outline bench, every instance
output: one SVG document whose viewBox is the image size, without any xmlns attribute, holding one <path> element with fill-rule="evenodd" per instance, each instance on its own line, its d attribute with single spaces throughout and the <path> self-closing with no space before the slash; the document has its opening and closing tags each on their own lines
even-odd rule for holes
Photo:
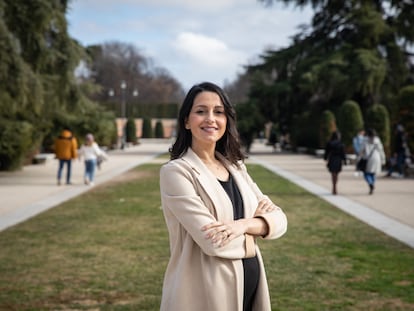
<svg viewBox="0 0 414 311">
<path fill-rule="evenodd" d="M 346 154 L 346 163 L 349 164 L 356 164 L 357 156 L 354 154 Z"/>
<path fill-rule="evenodd" d="M 55 157 L 56 156 L 52 153 L 40 153 L 38 154 L 37 154 L 33 157 L 32 162 L 34 164 L 45 164 L 47 160 L 53 160 Z"/>
<path fill-rule="evenodd" d="M 323 149 L 316 149 L 315 152 L 316 157 L 321 158 L 323 158 L 325 153 L 325 150 Z"/>
</svg>

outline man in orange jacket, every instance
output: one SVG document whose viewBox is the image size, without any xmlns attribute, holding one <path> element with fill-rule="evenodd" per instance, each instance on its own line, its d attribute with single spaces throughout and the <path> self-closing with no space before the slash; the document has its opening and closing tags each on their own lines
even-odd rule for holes
<svg viewBox="0 0 414 311">
<path fill-rule="evenodd" d="M 57 184 L 61 186 L 61 178 L 64 165 L 66 164 L 67 166 L 66 184 L 71 184 L 71 167 L 72 159 L 77 158 L 77 154 L 78 144 L 76 139 L 69 128 L 64 128 L 64 129 L 59 136 L 55 141 L 54 149 L 56 158 L 59 160 L 59 165 L 57 177 Z"/>
</svg>

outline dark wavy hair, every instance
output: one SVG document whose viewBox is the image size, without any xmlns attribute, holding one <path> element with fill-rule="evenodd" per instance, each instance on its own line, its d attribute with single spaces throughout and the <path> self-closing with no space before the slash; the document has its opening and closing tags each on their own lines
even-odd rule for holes
<svg viewBox="0 0 414 311">
<path fill-rule="evenodd" d="M 226 130 L 222 138 L 216 143 L 216 150 L 220 153 L 233 164 L 238 165 L 238 161 L 242 160 L 243 161 L 246 157 L 241 150 L 239 135 L 236 125 L 236 113 L 227 96 L 223 90 L 218 86 L 210 82 L 204 82 L 195 85 L 189 90 L 180 108 L 178 117 L 177 128 L 177 137 L 175 142 L 169 151 L 171 160 L 179 158 L 188 150 L 192 143 L 192 135 L 190 130 L 185 128 L 185 123 L 188 118 L 196 97 L 200 93 L 206 91 L 216 93 L 220 98 L 223 105 L 227 120 Z"/>
</svg>

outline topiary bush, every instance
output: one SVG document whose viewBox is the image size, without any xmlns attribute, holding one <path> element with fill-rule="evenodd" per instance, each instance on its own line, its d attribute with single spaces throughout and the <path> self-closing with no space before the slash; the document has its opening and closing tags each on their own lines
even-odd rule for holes
<svg viewBox="0 0 414 311">
<path fill-rule="evenodd" d="M 366 127 L 375 129 L 383 144 L 385 152 L 389 155 L 390 147 L 390 122 L 388 110 L 387 111 L 386 107 L 380 104 L 375 104 L 368 109 L 367 109 L 365 121 Z"/>
<path fill-rule="evenodd" d="M 145 117 L 143 118 L 142 129 L 142 138 L 152 138 L 153 136 L 151 123 L 151 119 Z"/>
<path fill-rule="evenodd" d="M 322 114 L 319 129 L 319 148 L 324 149 L 331 136 L 332 133 L 337 129 L 335 116 L 332 111 L 328 110 L 326 110 L 322 112 Z"/>
<path fill-rule="evenodd" d="M 163 125 L 161 120 L 157 120 L 156 124 L 155 125 L 155 137 L 158 138 L 164 138 L 164 130 Z"/>
<path fill-rule="evenodd" d="M 136 144 L 137 142 L 136 130 L 136 126 L 134 118 L 128 118 L 126 125 L 126 130 L 125 128 L 126 134 L 126 142 Z"/>
<path fill-rule="evenodd" d="M 345 148 L 347 153 L 353 153 L 352 139 L 360 130 L 364 128 L 364 124 L 362 114 L 360 107 L 357 102 L 350 100 L 346 100 L 340 107 L 338 112 L 337 121 L 338 129 L 340 130 L 343 143 L 345 144 Z"/>
</svg>

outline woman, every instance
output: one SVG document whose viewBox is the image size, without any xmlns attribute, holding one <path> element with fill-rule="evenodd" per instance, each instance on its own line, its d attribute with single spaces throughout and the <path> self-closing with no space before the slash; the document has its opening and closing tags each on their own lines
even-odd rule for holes
<svg viewBox="0 0 414 311">
<path fill-rule="evenodd" d="M 382 143 L 380 139 L 376 134 L 375 129 L 368 129 L 366 132 L 366 137 L 364 143 L 360 152 L 360 157 L 367 159 L 366 168 L 364 172 L 364 178 L 368 184 L 369 188 L 369 195 L 373 194 L 375 188 L 376 174 L 381 173 L 382 167 L 385 163 L 385 155 Z"/>
<path fill-rule="evenodd" d="M 223 90 L 214 84 L 207 82 L 193 86 L 188 92 L 180 109 L 178 123 L 178 134 L 175 142 L 170 150 L 171 160 L 160 169 L 160 185 L 162 206 L 170 238 L 170 258 L 164 279 L 161 309 L 170 311 L 203 310 L 214 311 L 271 310 L 267 282 L 261 254 L 255 240 L 260 237 L 267 239 L 275 239 L 283 235 L 287 229 L 287 219 L 282 210 L 263 194 L 249 176 L 243 161 L 245 157 L 241 151 L 235 122 L 235 112 Z"/>
<path fill-rule="evenodd" d="M 341 136 L 339 131 L 333 132 L 329 141 L 326 145 L 324 156 L 325 161 L 327 161 L 327 168 L 331 174 L 332 188 L 332 194 L 335 195 L 337 194 L 337 185 L 339 173 L 342 171 L 342 163 L 346 161 L 345 153 L 344 149 L 344 145 L 341 141 Z"/>
<path fill-rule="evenodd" d="M 87 134 L 85 138 L 85 142 L 80 149 L 79 154 L 79 161 L 83 156 L 85 165 L 84 177 L 84 181 L 86 185 L 94 186 L 94 179 L 97 162 L 98 157 L 103 157 L 101 158 L 107 159 L 106 154 L 100 149 L 98 145 L 94 140 L 94 136 L 91 134 Z"/>
</svg>

